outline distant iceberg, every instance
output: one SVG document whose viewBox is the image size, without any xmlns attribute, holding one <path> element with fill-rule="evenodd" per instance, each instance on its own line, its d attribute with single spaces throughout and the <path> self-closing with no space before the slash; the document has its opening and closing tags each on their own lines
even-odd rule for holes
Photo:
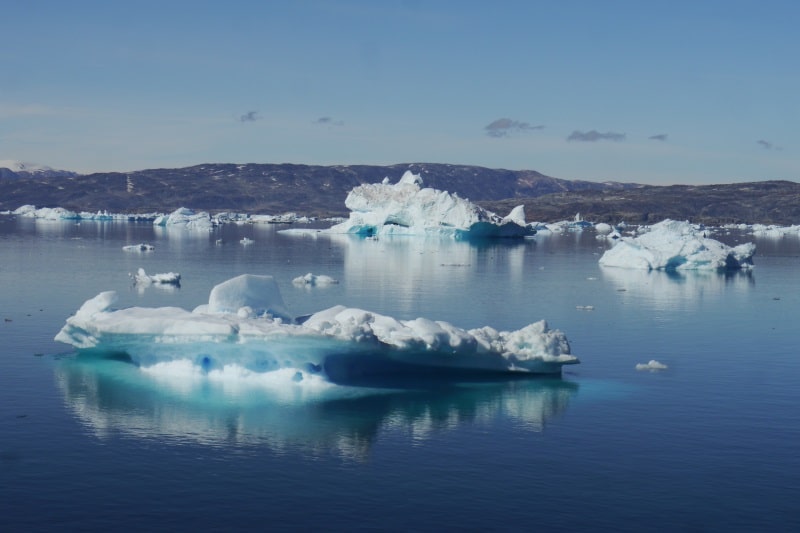
<svg viewBox="0 0 800 533">
<path fill-rule="evenodd" d="M 19 217 L 32 218 L 39 220 L 64 221 L 138 221 L 153 220 L 160 215 L 154 213 L 136 214 L 111 213 L 101 210 L 94 212 L 81 211 L 80 214 L 62 207 L 55 207 L 51 208 L 47 207 L 37 208 L 33 205 L 24 205 L 8 213 Z"/>
<path fill-rule="evenodd" d="M 139 268 L 136 274 L 132 274 L 131 276 L 136 284 L 148 285 L 151 284 L 158 284 L 173 285 L 178 287 L 180 286 L 181 274 L 172 272 L 148 275 L 143 268 Z"/>
<path fill-rule="evenodd" d="M 127 354 L 133 363 L 143 367 L 178 361 L 187 361 L 203 371 L 227 368 L 232 365 L 255 373 L 291 369 L 295 380 L 323 378 L 335 383 L 350 383 L 363 377 L 453 371 L 474 371 L 503 373 L 560 374 L 562 365 L 579 363 L 570 352 L 569 342 L 562 332 L 550 329 L 543 319 L 515 331 L 497 331 L 489 326 L 465 331 L 446 322 L 425 319 L 401 320 L 359 309 L 337 306 L 294 320 L 287 308 L 272 276 L 242 275 L 214 287 L 207 303 L 191 311 L 175 307 L 113 309 L 117 296 L 113 291 L 101 293 L 83 304 L 56 336 L 55 340 L 69 344 L 83 352 L 102 354 Z"/>
<path fill-rule="evenodd" d="M 188 208 L 182 207 L 167 215 L 158 216 L 153 222 L 154 226 L 171 227 L 185 227 L 185 229 L 211 231 L 215 225 L 209 213 L 205 211 L 200 211 L 196 212 Z"/>
<path fill-rule="evenodd" d="M 12 214 L 23 217 L 40 219 L 45 220 L 79 220 L 80 216 L 74 212 L 61 207 L 49 208 L 37 208 L 32 205 L 24 205 L 11 212 Z"/>
<path fill-rule="evenodd" d="M 785 226 L 769 225 L 756 224 L 751 227 L 753 236 L 772 238 L 776 239 L 791 235 L 794 236 L 800 236 L 800 225 Z"/>
<path fill-rule="evenodd" d="M 121 248 L 125 251 L 132 252 L 143 252 L 152 251 L 156 248 L 152 245 L 144 243 L 132 245 L 126 245 Z"/>
<path fill-rule="evenodd" d="M 293 284 L 299 286 L 311 287 L 318 286 L 325 286 L 339 283 L 339 281 L 327 275 L 316 275 L 312 273 L 308 273 L 293 279 Z"/>
<path fill-rule="evenodd" d="M 756 246 L 751 242 L 731 247 L 706 236 L 706 230 L 686 222 L 675 221 L 667 219 L 648 228 L 646 232 L 636 237 L 622 237 L 617 240 L 615 245 L 604 253 L 599 262 L 601 266 L 632 268 L 636 269 L 673 271 L 678 270 L 734 270 L 751 268 Z"/>
<path fill-rule="evenodd" d="M 648 371 L 655 372 L 668 369 L 668 366 L 656 360 L 651 360 L 647 363 L 639 363 L 635 365 L 636 370 L 643 371 Z"/>
<path fill-rule="evenodd" d="M 397 184 L 390 184 L 387 177 L 382 183 L 361 185 L 351 190 L 345 201 L 346 207 L 351 211 L 349 219 L 326 230 L 331 233 L 348 233 L 366 236 L 391 235 L 438 235 L 452 237 L 457 239 L 495 237 L 522 237 L 534 235 L 536 231 L 534 227 L 526 223 L 523 206 L 515 207 L 507 217 L 503 218 L 453 194 L 443 191 L 422 187 L 422 177 L 407 170 Z"/>
</svg>

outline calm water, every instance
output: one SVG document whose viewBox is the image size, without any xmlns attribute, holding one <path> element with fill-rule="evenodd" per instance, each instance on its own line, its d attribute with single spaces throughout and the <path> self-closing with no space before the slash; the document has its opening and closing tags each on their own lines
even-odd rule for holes
<svg viewBox="0 0 800 533">
<path fill-rule="evenodd" d="M 153 228 L 149 223 L 54 223 L 0 216 L 0 529 L 6 531 L 57 530 L 186 530 L 303 529 L 621 531 L 796 531 L 800 526 L 800 294 L 800 237 L 767 240 L 745 235 L 715 235 L 729 244 L 751 239 L 757 243 L 756 269 L 750 274 L 677 276 L 600 268 L 596 263 L 606 246 L 588 231 L 515 242 L 474 244 L 406 239 L 361 240 L 280 234 L 284 226 L 224 226 L 211 234 Z M 52 339 L 67 318 L 87 299 L 106 289 L 120 292 L 119 305 L 194 307 L 205 302 L 213 285 L 241 273 L 274 274 L 289 308 L 298 316 L 341 303 L 407 319 L 423 316 L 468 328 L 486 325 L 511 330 L 543 318 L 566 333 L 583 364 L 566 368 L 563 378 L 463 383 L 432 383 L 379 393 L 347 391 L 332 399 L 270 394 L 246 383 L 222 389 L 157 379 L 122 361 L 86 361 Z M 148 273 L 181 272 L 184 284 L 176 291 L 132 288 L 128 274 L 143 266 Z M 308 273 L 331 275 L 341 283 L 309 290 L 292 286 L 292 278 Z M 653 358 L 670 367 L 655 374 L 634 369 Z M 153 253 L 125 253 L 123 244 L 154 243 Z M 245 235 L 256 242 L 246 247 L 237 242 Z"/>
</svg>

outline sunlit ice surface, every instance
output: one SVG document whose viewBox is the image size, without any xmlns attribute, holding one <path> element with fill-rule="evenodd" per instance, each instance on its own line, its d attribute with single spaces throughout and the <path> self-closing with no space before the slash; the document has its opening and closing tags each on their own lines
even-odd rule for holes
<svg viewBox="0 0 800 533">
<path fill-rule="evenodd" d="M 294 317 L 287 309 L 273 276 L 244 274 L 217 285 L 211 290 L 208 303 L 189 311 L 175 307 L 148 308 L 134 307 L 116 309 L 117 294 L 113 291 L 103 292 L 85 302 L 58 333 L 55 340 L 69 344 L 82 352 L 124 354 L 136 364 L 145 367 L 187 360 L 203 374 L 222 371 L 236 373 L 233 366 L 259 373 L 288 369 L 294 370 L 293 379 L 300 381 L 321 375 L 331 382 L 350 384 L 363 377 L 405 375 L 435 371 L 560 374 L 562 365 L 578 363 L 564 333 L 550 329 L 542 319 L 514 331 L 498 331 L 489 326 L 465 330 L 446 322 L 427 319 L 400 320 L 381 314 L 339 305 L 302 317 Z"/>
</svg>

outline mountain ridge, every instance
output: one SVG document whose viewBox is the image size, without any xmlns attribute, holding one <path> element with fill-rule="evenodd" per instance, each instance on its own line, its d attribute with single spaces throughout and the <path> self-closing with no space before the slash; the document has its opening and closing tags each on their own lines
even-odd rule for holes
<svg viewBox="0 0 800 533">
<path fill-rule="evenodd" d="M 570 219 L 580 212 L 586 220 L 610 222 L 649 223 L 665 218 L 671 218 L 709 224 L 740 223 L 792 224 L 800 221 L 800 183 L 780 180 L 700 186 L 683 185 L 659 186 L 610 181 L 598 182 L 554 178 L 533 170 L 492 169 L 478 166 L 434 163 L 406 163 L 391 165 L 336 165 L 207 163 L 188 167 L 86 174 L 10 176 L 0 175 L 0 210 L 12 210 L 27 204 L 43 207 L 64 207 L 75 211 L 166 212 L 182 207 L 218 212 L 225 211 L 276 214 L 295 212 L 301 215 L 323 217 L 348 215 L 344 202 L 350 190 L 358 185 L 379 182 L 387 177 L 394 184 L 407 169 L 421 175 L 425 186 L 454 193 L 501 215 L 522 203 L 529 221 L 550 221 Z"/>
</svg>

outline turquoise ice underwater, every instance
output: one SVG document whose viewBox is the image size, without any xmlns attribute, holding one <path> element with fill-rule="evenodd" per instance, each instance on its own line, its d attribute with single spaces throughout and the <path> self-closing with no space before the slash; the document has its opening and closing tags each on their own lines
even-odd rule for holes
<svg viewBox="0 0 800 533">
<path fill-rule="evenodd" d="M 282 236 L 275 226 L 224 226 L 209 235 L 164 231 L 139 223 L 47 223 L 2 217 L 2 282 L 4 370 L 0 376 L 3 419 L 0 458 L 5 478 L 0 523 L 16 528 L 79 527 L 92 530 L 124 523 L 136 528 L 243 528 L 527 529 L 533 524 L 544 530 L 615 529 L 794 530 L 798 523 L 798 436 L 797 288 L 800 248 L 796 238 L 767 239 L 745 234 L 718 235 L 732 244 L 754 240 L 758 245 L 753 272 L 728 274 L 633 272 L 598 267 L 605 245 L 589 231 L 535 237 L 521 242 L 427 244 L 403 238 L 371 240 Z M 124 361 L 80 359 L 50 340 L 82 302 L 104 290 L 117 290 L 121 305 L 193 307 L 206 302 L 213 286 L 242 272 L 274 275 L 288 307 L 300 314 L 343 303 L 407 320 L 422 316 L 467 328 L 515 329 L 540 319 L 565 332 L 581 365 L 565 367 L 563 379 L 426 382 L 415 388 L 332 398 L 284 397 L 247 382 L 215 384 L 153 378 Z M 143 266 L 148 273 L 181 272 L 181 288 L 171 291 L 131 288 L 129 276 Z M 309 272 L 330 275 L 341 283 L 325 287 L 297 288 L 290 280 Z M 669 366 L 662 372 L 637 371 L 634 365 L 655 359 Z M 151 254 L 129 254 L 122 245 L 153 242 Z"/>
</svg>

